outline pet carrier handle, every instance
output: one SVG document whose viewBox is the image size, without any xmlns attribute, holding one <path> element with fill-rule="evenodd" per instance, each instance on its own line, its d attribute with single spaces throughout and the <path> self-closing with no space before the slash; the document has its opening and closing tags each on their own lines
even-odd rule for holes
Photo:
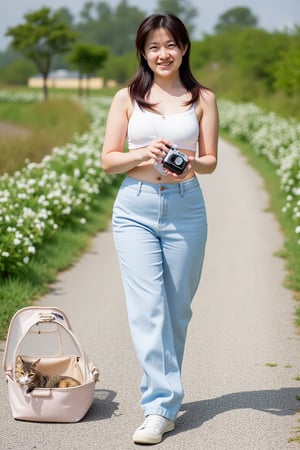
<svg viewBox="0 0 300 450">
<path fill-rule="evenodd" d="M 39 315 L 41 323 L 42 322 L 50 322 L 56 320 L 56 318 L 54 314 L 50 313 L 40 313 Z"/>
<path fill-rule="evenodd" d="M 43 398 L 47 398 L 51 396 L 51 389 L 45 388 L 36 388 L 31 392 L 31 396 L 34 397 Z"/>
<path fill-rule="evenodd" d="M 99 381 L 100 374 L 98 369 L 94 364 L 93 362 L 90 362 L 89 367 L 89 369 L 93 377 L 95 382 Z"/>
</svg>

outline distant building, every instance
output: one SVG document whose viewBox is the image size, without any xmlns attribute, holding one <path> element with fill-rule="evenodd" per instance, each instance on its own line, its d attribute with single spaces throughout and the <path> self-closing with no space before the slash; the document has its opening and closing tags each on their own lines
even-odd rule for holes
<svg viewBox="0 0 300 450">
<path fill-rule="evenodd" d="M 49 73 L 47 80 L 47 87 L 50 88 L 79 89 L 79 76 L 78 72 L 74 72 L 63 69 L 61 69 Z M 82 89 L 100 89 L 104 87 L 104 82 L 102 78 L 98 77 L 89 77 L 83 76 L 80 83 Z M 43 77 L 40 75 L 34 75 L 28 79 L 28 87 L 35 88 L 42 88 L 43 84 Z"/>
</svg>

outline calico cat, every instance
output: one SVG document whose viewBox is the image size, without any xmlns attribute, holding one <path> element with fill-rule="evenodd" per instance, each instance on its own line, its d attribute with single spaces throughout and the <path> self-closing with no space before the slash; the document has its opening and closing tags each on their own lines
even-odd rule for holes
<svg viewBox="0 0 300 450">
<path fill-rule="evenodd" d="M 39 359 L 34 362 L 27 362 L 22 359 L 21 356 L 17 356 L 16 361 L 15 376 L 15 380 L 22 385 L 27 386 L 26 393 L 30 393 L 36 388 L 65 388 L 72 387 L 80 385 L 78 381 L 73 378 L 68 376 L 54 375 L 44 375 L 36 369 L 41 359 Z"/>
</svg>

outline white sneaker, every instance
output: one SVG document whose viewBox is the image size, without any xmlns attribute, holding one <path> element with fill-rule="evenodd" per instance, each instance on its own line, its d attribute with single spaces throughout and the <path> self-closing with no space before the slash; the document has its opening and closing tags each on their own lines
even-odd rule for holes
<svg viewBox="0 0 300 450">
<path fill-rule="evenodd" d="M 135 443 L 148 444 L 155 444 L 161 442 L 164 433 L 174 430 L 175 426 L 174 422 L 162 416 L 158 415 L 150 415 L 146 417 L 146 418 L 143 424 L 137 429 L 133 435 L 133 440 Z"/>
</svg>

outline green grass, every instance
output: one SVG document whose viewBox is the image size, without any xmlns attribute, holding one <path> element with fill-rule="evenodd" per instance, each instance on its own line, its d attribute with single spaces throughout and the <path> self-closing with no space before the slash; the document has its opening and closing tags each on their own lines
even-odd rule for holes
<svg viewBox="0 0 300 450">
<path fill-rule="evenodd" d="M 289 439 L 288 442 L 296 442 L 300 444 L 300 435 Z M 300 433 L 300 427 L 295 427 L 295 432 Z M 300 420 L 297 421 L 300 422 Z"/>
<path fill-rule="evenodd" d="M 24 103 L 0 103 L 0 120 L 18 125 L 25 129 L 26 133 L 18 134 L 3 133 L 0 137 L 0 175 L 6 172 L 10 174 L 22 168 L 26 159 L 36 162 L 41 161 L 44 156 L 50 153 L 54 146 L 60 146 L 69 142 L 76 132 L 80 134 L 89 129 L 90 120 L 87 113 L 78 102 L 68 98 L 55 98 L 46 102 Z"/>
<path fill-rule="evenodd" d="M 87 119 L 87 115 L 83 110 L 79 102 L 69 97 L 61 97 L 59 98 L 50 98 L 47 102 L 41 101 L 30 103 L 26 103 L 6 102 L 0 103 L 0 119 L 10 121 L 14 123 L 29 127 L 33 129 L 39 129 L 42 127 L 43 129 L 50 130 L 55 128 L 56 132 L 63 129 L 65 134 L 70 129 L 80 132 L 84 130 L 89 123 Z M 85 116 L 85 124 L 80 123 Z"/>
<path fill-rule="evenodd" d="M 243 141 L 229 137 L 226 133 L 222 132 L 222 136 L 227 140 L 238 146 L 243 155 L 245 156 L 250 164 L 262 177 L 264 181 L 265 188 L 269 195 L 269 209 L 276 217 L 283 233 L 284 237 L 284 245 L 280 252 L 276 254 L 285 260 L 286 276 L 285 283 L 286 287 L 292 290 L 296 302 L 295 317 L 295 324 L 300 327 L 300 274 L 299 270 L 300 264 L 300 247 L 298 243 L 298 238 L 295 232 L 295 225 L 290 215 L 282 213 L 282 209 L 285 204 L 285 194 L 280 188 L 280 180 L 274 167 L 266 158 L 256 155 L 249 144 Z"/>
<path fill-rule="evenodd" d="M 291 95 L 287 95 L 282 91 L 276 91 L 267 89 L 264 83 L 259 80 L 250 80 L 246 77 L 239 74 L 235 65 L 228 64 L 212 69 L 210 64 L 195 72 L 196 78 L 209 87 L 214 91 L 218 98 L 224 98 L 229 99 L 235 102 L 252 102 L 263 108 L 274 112 L 283 117 L 294 117 L 300 120 L 300 110 L 299 106 L 300 98 L 300 93 Z"/>
<path fill-rule="evenodd" d="M 111 215 L 112 206 L 119 183 L 114 184 L 101 191 L 93 208 L 87 215 L 87 221 L 84 225 L 76 223 L 64 229 L 59 230 L 51 239 L 43 244 L 38 250 L 36 255 L 23 273 L 0 280 L 0 340 L 5 338 L 9 323 L 13 315 L 18 309 L 32 304 L 39 298 L 49 290 L 50 283 L 54 282 L 59 272 L 68 268 L 75 262 L 90 245 L 91 239 L 96 233 L 105 230 Z"/>
</svg>

